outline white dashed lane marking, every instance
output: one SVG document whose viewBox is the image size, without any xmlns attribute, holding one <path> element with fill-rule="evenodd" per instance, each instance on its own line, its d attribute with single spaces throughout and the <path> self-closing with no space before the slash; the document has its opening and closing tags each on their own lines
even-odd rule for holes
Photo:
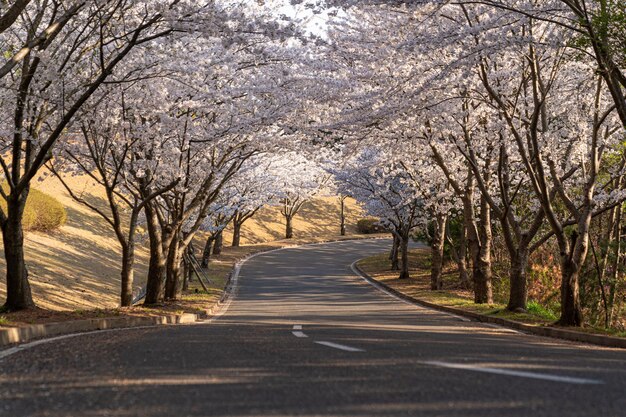
<svg viewBox="0 0 626 417">
<path fill-rule="evenodd" d="M 300 338 L 307 338 L 308 336 L 302 332 L 302 326 L 300 325 L 294 325 L 293 328 L 292 334 L 297 337 Z"/>
<path fill-rule="evenodd" d="M 314 343 L 332 348 L 350 352 L 362 352 L 365 350 L 361 349 L 336 343 L 325 341 L 314 341 Z M 302 325 L 293 325 L 292 333 L 295 337 L 302 338 L 309 338 L 302 330 Z"/>
<path fill-rule="evenodd" d="M 350 346 L 324 341 L 315 341 L 316 344 L 318 344 L 326 346 L 345 351 L 354 352 L 364 352 L 364 350 L 363 349 L 355 348 Z"/>
<path fill-rule="evenodd" d="M 423 364 L 440 367 L 463 370 L 487 373 L 536 379 L 575 384 L 603 384 L 604 382 L 599 380 L 553 375 L 552 374 L 538 373 L 508 369 L 504 369 L 487 367 L 483 367 L 478 364 L 464 364 L 450 363 L 438 361 L 424 361 Z"/>
</svg>

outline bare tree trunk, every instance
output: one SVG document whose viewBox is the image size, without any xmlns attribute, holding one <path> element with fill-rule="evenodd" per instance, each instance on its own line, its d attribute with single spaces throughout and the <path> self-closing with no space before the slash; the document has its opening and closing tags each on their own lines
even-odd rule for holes
<svg viewBox="0 0 626 417">
<path fill-rule="evenodd" d="M 232 247 L 239 247 L 240 245 L 241 234 L 242 222 L 240 222 L 235 216 L 233 223 L 233 230 Z"/>
<path fill-rule="evenodd" d="M 220 255 L 222 251 L 223 247 L 223 231 L 219 231 L 215 236 L 215 240 L 213 246 L 213 250 L 212 254 L 215 255 Z"/>
<path fill-rule="evenodd" d="M 608 327 L 612 324 L 616 305 L 615 300 L 618 288 L 618 281 L 620 266 L 620 261 L 622 257 L 621 242 L 621 227 L 622 209 L 621 205 L 617 209 L 614 234 L 616 243 L 615 244 L 616 246 L 611 268 L 612 270 L 612 277 L 609 288 L 609 298 L 608 302 L 610 309 L 608 316 Z"/>
<path fill-rule="evenodd" d="M 10 197 L 7 203 L 7 218 L 3 225 L 2 229 L 5 259 L 6 259 L 7 271 L 6 279 L 7 283 L 7 297 L 4 309 L 8 311 L 15 311 L 34 307 L 28 276 L 28 271 L 25 263 L 23 246 L 24 240 L 22 221 L 24 209 L 29 190 L 25 189 L 21 196 L 15 197 Z"/>
<path fill-rule="evenodd" d="M 581 267 L 587 252 L 588 236 L 580 235 L 574 231 L 571 235 L 571 241 L 569 246 L 569 250 L 561 250 L 561 274 L 562 278 L 561 287 L 561 315 L 556 324 L 566 326 L 576 326 L 578 327 L 582 325 L 582 311 L 580 302 L 579 276 Z"/>
<path fill-rule="evenodd" d="M 492 239 L 491 224 L 490 209 L 483 196 L 481 199 L 481 211 L 479 233 L 480 245 L 478 249 L 478 275 L 475 279 L 475 302 L 480 304 L 484 303 L 493 304 L 492 282 L 491 259 L 491 249 Z"/>
<path fill-rule="evenodd" d="M 202 260 L 201 263 L 201 267 L 206 269 L 209 265 L 211 253 L 212 253 L 212 249 L 215 238 L 212 234 L 207 239 L 203 252 Z"/>
<path fill-rule="evenodd" d="M 438 214 L 434 223 L 435 227 L 431 247 L 431 290 L 441 290 L 443 285 L 442 281 L 442 277 L 444 258 L 444 250 L 446 227 L 447 217 L 446 215 Z"/>
<path fill-rule="evenodd" d="M 400 272 L 399 279 L 406 279 L 410 278 L 409 270 L 408 251 L 409 237 L 409 232 L 404 232 L 401 237 L 400 247 L 401 251 L 401 259 Z"/>
<path fill-rule="evenodd" d="M 291 215 L 287 215 L 285 216 L 286 222 L 286 230 L 285 237 L 288 239 L 294 238 L 293 237 L 292 216 Z"/>
<path fill-rule="evenodd" d="M 160 227 L 156 213 L 151 205 L 147 203 L 145 210 L 149 240 L 150 255 L 146 290 L 145 305 L 150 305 L 159 303 L 163 297 L 163 279 L 165 272 L 165 259 L 162 244 L 162 237 Z"/>
<path fill-rule="evenodd" d="M 191 269 L 189 264 L 185 257 L 184 259 L 183 257 L 182 267 L 183 265 L 183 288 L 182 286 L 183 291 L 187 291 L 188 289 L 188 284 L 190 279 Z"/>
<path fill-rule="evenodd" d="M 400 270 L 399 263 L 399 251 L 400 243 L 401 239 L 394 232 L 393 236 L 393 240 L 391 252 L 390 251 L 391 269 L 393 271 L 398 271 Z"/>
<path fill-rule="evenodd" d="M 340 200 L 340 233 L 341 237 L 346 235 L 345 214 L 345 197 L 341 195 Z"/>
<path fill-rule="evenodd" d="M 562 274 L 561 297 L 561 315 L 556 324 L 566 326 L 582 326 L 582 313 L 579 295 L 579 271 L 575 263 L 566 258 L 562 260 Z"/>
<path fill-rule="evenodd" d="M 134 243 L 132 242 L 126 245 L 122 245 L 122 257 L 121 280 L 121 298 L 120 302 L 122 307 L 132 306 L 134 273 Z"/>
<path fill-rule="evenodd" d="M 464 224 L 463 226 L 459 240 L 458 245 L 456 245 L 449 235 L 449 228 L 446 226 L 446 239 L 450 246 L 451 255 L 454 261 L 457 265 L 458 271 L 459 281 L 462 287 L 470 289 L 471 287 L 468 270 L 467 269 L 467 237 L 466 239 L 467 232 Z M 455 247 L 458 246 L 458 249 Z"/>
<path fill-rule="evenodd" d="M 167 258 L 165 292 L 165 299 L 170 300 L 175 300 L 179 298 L 180 278 L 181 273 L 180 269 L 182 259 L 179 239 L 177 237 L 171 244 L 169 249 Z"/>
<path fill-rule="evenodd" d="M 462 237 L 464 238 L 460 241 L 458 254 L 459 258 L 458 264 L 459 274 L 459 279 L 462 286 L 466 288 L 471 288 L 471 284 L 468 270 L 467 265 L 467 254 L 468 250 L 467 245 L 467 240 L 465 236 Z"/>
<path fill-rule="evenodd" d="M 484 275 L 484 268 L 481 267 L 481 244 L 478 233 L 478 226 L 474 217 L 474 213 L 472 191 L 471 187 L 467 186 L 465 198 L 463 198 L 463 210 L 464 224 L 467 231 L 467 237 L 468 247 L 472 264 L 472 282 L 474 293 L 474 302 L 478 304 L 482 304 L 487 302 L 487 294 L 486 285 L 487 279 Z"/>
<path fill-rule="evenodd" d="M 511 262 L 509 274 L 510 282 L 510 287 L 509 300 L 506 308 L 510 311 L 518 312 L 522 312 L 526 311 L 527 299 L 527 275 L 529 252 L 527 247 L 519 247 L 516 253 L 510 253 L 510 260 Z"/>
</svg>

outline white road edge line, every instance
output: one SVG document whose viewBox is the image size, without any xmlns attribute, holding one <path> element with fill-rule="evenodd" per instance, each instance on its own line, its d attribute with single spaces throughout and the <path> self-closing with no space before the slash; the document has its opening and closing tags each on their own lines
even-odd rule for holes
<svg viewBox="0 0 626 417">
<path fill-rule="evenodd" d="M 147 326 L 141 326 L 126 328 L 108 329 L 91 331 L 57 336 L 50 338 L 37 340 L 32 342 L 29 342 L 16 346 L 0 351 L 0 360 L 19 352 L 23 350 L 26 350 L 36 346 L 53 342 L 60 340 L 72 338 L 85 335 L 123 331 L 128 330 L 136 330 L 160 327 L 163 325 L 149 325 Z"/>
<path fill-rule="evenodd" d="M 354 352 L 363 352 L 366 350 L 362 349 L 356 348 L 350 346 L 324 341 L 315 341 L 314 343 L 326 346 L 345 351 Z"/>
<path fill-rule="evenodd" d="M 308 336 L 301 331 L 302 329 L 302 325 L 294 325 L 293 328 L 292 334 L 297 337 L 300 338 L 307 338 Z"/>
<path fill-rule="evenodd" d="M 439 367 L 472 371 L 487 373 L 536 379 L 575 384 L 604 384 L 604 382 L 600 380 L 561 376 L 548 374 L 497 368 L 481 367 L 480 365 L 464 364 L 459 364 L 436 361 L 424 361 L 423 364 Z"/>
<path fill-rule="evenodd" d="M 411 306 L 416 307 L 418 303 L 414 303 L 397 296 L 389 291 L 383 287 L 372 282 L 367 279 L 363 275 L 356 267 L 356 263 L 360 261 L 360 259 L 351 264 L 350 267 L 354 274 L 359 277 L 372 286 L 382 292 L 395 299 Z M 419 307 L 431 310 L 443 314 L 453 317 L 464 322 L 472 322 L 468 318 L 434 309 L 419 305 Z"/>
</svg>

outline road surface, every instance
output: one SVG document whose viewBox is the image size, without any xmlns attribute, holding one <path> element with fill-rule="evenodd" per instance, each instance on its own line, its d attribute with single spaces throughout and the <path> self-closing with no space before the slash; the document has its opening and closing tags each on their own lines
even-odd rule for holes
<svg viewBox="0 0 626 417">
<path fill-rule="evenodd" d="M 374 240 L 336 243 L 289 249 L 257 256 L 246 263 L 240 273 L 238 294 L 224 315 L 211 323 L 161 327 L 90 334 L 38 345 L 0 360 L 0 415 L 7 416 L 452 416 L 626 416 L 626 351 L 589 347 L 521 334 L 406 304 L 381 292 L 354 275 L 349 266 L 359 258 L 385 250 L 390 242 Z"/>
</svg>

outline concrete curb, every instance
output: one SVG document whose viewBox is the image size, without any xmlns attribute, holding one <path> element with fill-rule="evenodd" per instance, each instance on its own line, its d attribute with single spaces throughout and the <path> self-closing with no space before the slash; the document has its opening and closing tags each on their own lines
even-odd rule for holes
<svg viewBox="0 0 626 417">
<path fill-rule="evenodd" d="M 601 346 L 615 348 L 626 349 L 626 338 L 621 338 L 596 334 L 592 334 L 548 326 L 535 326 L 501 318 L 488 316 L 451 307 L 443 306 L 415 298 L 400 292 L 387 285 L 376 280 L 363 271 L 358 265 L 358 261 L 353 264 L 356 271 L 367 281 L 374 286 L 403 300 L 416 305 L 460 316 L 466 317 L 478 322 L 495 324 L 529 334 Z"/>
<path fill-rule="evenodd" d="M 233 280 L 233 275 L 238 272 L 236 264 L 228 278 L 222 295 L 217 302 L 200 313 L 187 313 L 158 316 L 117 317 L 93 319 L 75 320 L 63 322 L 58 322 L 0 329 L 0 347 L 30 342 L 34 340 L 52 338 L 58 336 L 91 332 L 103 330 L 140 328 L 145 327 L 152 327 L 164 325 L 190 324 L 207 320 L 217 316 L 222 310 L 234 291 L 237 279 Z"/>
<path fill-rule="evenodd" d="M 87 332 L 91 331 L 152 326 L 174 324 L 185 324 L 195 322 L 204 319 L 204 314 L 198 314 L 184 313 L 164 316 L 146 317 L 119 317 L 76 320 L 72 321 L 30 325 L 29 326 L 0 329 L 0 346 L 23 343 L 31 341 L 35 339 L 47 338 L 66 334 Z"/>
</svg>

